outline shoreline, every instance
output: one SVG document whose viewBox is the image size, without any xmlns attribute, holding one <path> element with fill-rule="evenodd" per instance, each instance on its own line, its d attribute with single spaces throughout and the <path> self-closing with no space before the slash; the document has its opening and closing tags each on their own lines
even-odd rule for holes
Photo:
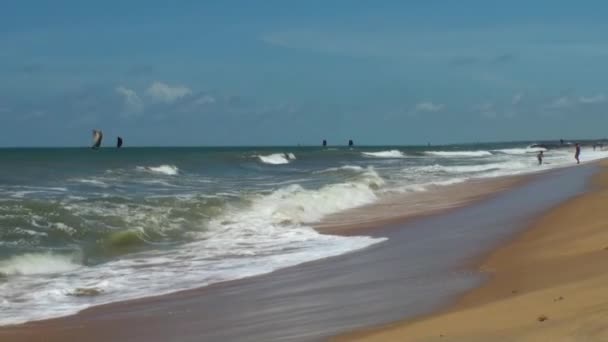
<svg viewBox="0 0 608 342">
<path fill-rule="evenodd" d="M 196 324 L 203 330 L 180 335 L 180 340 L 189 341 L 188 337 L 206 335 L 211 341 L 219 338 L 207 329 L 215 329 L 231 336 L 255 336 L 272 339 L 283 334 L 308 334 L 315 333 L 319 336 L 328 336 L 366 326 L 373 326 L 404 318 L 403 304 L 386 297 L 386 293 L 407 295 L 414 291 L 424 293 L 428 300 L 417 304 L 427 309 L 415 309 L 408 314 L 415 316 L 431 311 L 443 305 L 454 296 L 465 291 L 480 281 L 478 275 L 454 270 L 471 256 L 463 252 L 480 243 L 489 249 L 500 239 L 513 234 L 511 211 L 525 211 L 525 216 L 534 216 L 536 207 L 559 202 L 564 196 L 568 197 L 581 186 L 579 179 L 569 180 L 568 174 L 587 174 L 590 167 L 551 170 L 548 177 L 539 177 L 537 182 L 516 186 L 477 203 L 413 219 L 404 224 L 371 230 L 376 236 L 389 236 L 389 243 L 340 256 L 311 262 L 267 274 L 170 294 L 107 304 L 86 309 L 75 315 L 0 328 L 0 336 L 10 336 L 14 341 L 27 340 L 61 341 L 74 336 L 90 336 L 92 331 L 100 334 L 101 341 L 107 333 L 106 339 L 129 336 L 136 340 L 163 340 L 179 329 Z M 421 257 L 416 249 L 420 247 L 414 238 L 431 238 L 440 235 L 445 241 L 439 242 L 435 252 L 455 264 L 432 275 L 438 287 L 414 283 L 412 288 L 403 288 L 402 281 L 412 281 L 406 273 L 406 278 L 393 268 L 405 259 L 415 260 Z M 459 223 L 459 229 L 466 233 L 471 224 L 470 219 L 488 211 L 496 212 L 496 219 L 504 221 L 496 232 L 485 232 L 460 248 L 453 231 L 437 231 L 438 227 Z M 252 318 L 247 315 L 248 310 L 255 310 L 265 320 L 260 327 L 234 326 Z M 550 194 L 542 201 L 526 203 L 531 200 L 527 194 L 541 189 L 549 190 Z M 228 312 L 216 317 L 215 313 L 206 313 L 205 307 L 227 306 Z M 151 327 L 150 332 L 132 331 L 132 325 L 141 323 Z M 352 310 L 364 310 L 344 318 L 344 304 Z M 289 326 L 290 319 L 299 319 L 299 326 Z M 336 289 L 344 293 L 344 298 L 336 300 Z M 481 228 L 488 224 L 482 220 L 474 223 Z M 193 317 L 182 312 L 198 312 L 199 316 Z M 276 327 L 276 332 L 268 331 L 267 324 Z M 428 258 L 422 256 L 419 262 L 429 262 Z M 555 184 L 566 184 L 556 191 Z M 378 278 L 387 280 L 380 283 L 374 281 Z M 311 305 L 311 301 L 315 304 L 314 308 L 303 309 Z M 201 323 L 200 315 L 207 319 Z M 364 301 L 364 308 L 357 300 Z M 273 305 L 265 307 L 268 301 Z"/>
<path fill-rule="evenodd" d="M 409 220 L 426 217 L 472 204 L 524 184 L 543 174 L 552 172 L 558 169 L 548 169 L 524 174 L 500 176 L 493 178 L 472 178 L 460 183 L 441 186 L 433 186 L 430 190 L 401 194 L 390 194 L 371 204 L 345 210 L 325 217 L 319 222 L 312 225 L 315 230 L 323 234 L 347 236 L 356 235 L 361 235 L 380 228 L 403 224 Z"/>
<path fill-rule="evenodd" d="M 608 267 L 608 230 L 604 228 L 608 217 L 603 205 L 608 196 L 608 161 L 597 162 L 600 169 L 592 178 L 585 192 L 560 203 L 532 220 L 526 229 L 495 249 L 484 255 L 476 264 L 476 271 L 489 278 L 479 286 L 465 292 L 450 304 L 432 313 L 371 328 L 366 328 L 332 337 L 331 341 L 393 341 L 397 340 L 418 341 L 601 341 L 608 340 L 608 329 L 604 328 L 608 317 L 608 296 L 604 287 L 608 285 L 608 275 L 603 274 Z"/>
</svg>

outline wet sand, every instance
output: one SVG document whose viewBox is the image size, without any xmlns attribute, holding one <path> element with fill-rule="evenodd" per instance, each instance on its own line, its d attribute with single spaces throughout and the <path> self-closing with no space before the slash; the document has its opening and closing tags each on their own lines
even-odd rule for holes
<svg viewBox="0 0 608 342">
<path fill-rule="evenodd" d="M 481 287 L 466 294 L 452 307 L 440 313 L 408 322 L 398 323 L 382 328 L 344 335 L 334 339 L 338 341 L 573 341 L 608 341 L 608 227 L 608 162 L 601 162 L 602 171 L 594 177 L 591 189 L 584 194 L 565 202 L 534 221 L 529 229 L 511 243 L 495 251 L 480 265 L 480 269 L 490 275 L 491 279 Z"/>
<path fill-rule="evenodd" d="M 304 264 L 263 275 L 173 294 L 93 307 L 73 316 L 0 328 L 0 340 L 15 341 L 292 341 L 321 340 L 338 333 L 431 313 L 482 282 L 483 276 L 461 267 L 476 256 L 493 248 L 502 240 L 510 238 L 536 216 L 563 201 L 582 192 L 586 186 L 586 181 L 597 169 L 593 164 L 579 167 L 552 171 L 525 184 L 520 184 L 476 204 L 409 220 L 405 223 L 369 230 L 365 234 L 388 237 L 388 241 L 357 252 Z"/>
</svg>

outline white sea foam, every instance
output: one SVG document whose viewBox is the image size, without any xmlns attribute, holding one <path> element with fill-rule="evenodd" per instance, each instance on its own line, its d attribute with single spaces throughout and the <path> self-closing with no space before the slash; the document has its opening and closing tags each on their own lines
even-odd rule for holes
<svg viewBox="0 0 608 342">
<path fill-rule="evenodd" d="M 471 173 L 475 173 L 494 170 L 516 170 L 529 168 L 531 164 L 521 161 L 513 160 L 502 162 L 481 164 L 459 165 L 442 165 L 436 164 L 417 168 L 418 171 L 435 173 L 440 172 L 444 172 L 458 174 Z"/>
<path fill-rule="evenodd" d="M 260 216 L 270 220 L 273 224 L 284 223 L 300 224 L 316 222 L 326 215 L 373 202 L 378 198 L 374 191 L 384 184 L 384 180 L 370 167 L 357 179 L 351 182 L 327 185 L 317 190 L 307 190 L 298 185 L 291 185 L 277 190 L 269 195 L 256 198 L 253 202 L 250 212 L 240 213 L 248 217 L 239 217 L 235 220 L 247 224 L 258 219 L 249 216 Z"/>
<path fill-rule="evenodd" d="M 31 195 L 42 194 L 52 195 L 64 193 L 68 191 L 68 189 L 64 187 L 56 187 L 34 186 L 17 186 L 15 187 L 11 187 L 8 189 L 4 190 L 8 196 L 15 198 L 22 198 L 27 197 Z"/>
<path fill-rule="evenodd" d="M 541 147 L 527 147 L 525 148 L 517 148 L 499 149 L 494 151 L 496 152 L 514 155 L 519 155 L 531 153 L 537 153 L 541 151 L 545 152 L 548 149 Z"/>
<path fill-rule="evenodd" d="M 368 152 L 362 152 L 363 155 L 368 157 L 381 158 L 404 158 L 406 157 L 404 153 L 398 150 L 387 150 L 389 151 Z"/>
<path fill-rule="evenodd" d="M 179 168 L 173 165 L 169 165 L 163 164 L 165 165 L 153 166 L 143 166 L 145 167 L 139 166 L 138 165 L 137 170 L 150 172 L 160 174 L 172 176 L 177 175 L 179 172 Z"/>
<path fill-rule="evenodd" d="M 102 181 L 97 179 L 76 179 L 78 180 L 74 180 L 77 182 L 94 186 L 105 188 L 109 187 L 109 185 Z"/>
<path fill-rule="evenodd" d="M 56 255 L 49 253 L 38 254 L 33 253 L 14 256 L 5 260 L 0 260 L 0 273 L 8 276 L 19 275 L 35 275 L 61 273 L 73 270 L 82 267 L 72 261 L 72 256 L 60 255 Z"/>
<path fill-rule="evenodd" d="M 363 167 L 356 165 L 343 165 L 345 166 L 328 168 L 323 170 L 318 171 L 314 171 L 313 173 L 318 174 L 336 172 L 342 171 L 359 172 L 363 172 L 365 169 Z"/>
<path fill-rule="evenodd" d="M 264 155 L 258 155 L 257 157 L 262 163 L 275 165 L 286 164 L 287 164 L 296 159 L 296 156 L 292 153 L 274 153 L 276 154 Z"/>
<path fill-rule="evenodd" d="M 482 150 L 477 150 L 479 151 L 426 151 L 425 154 L 434 156 L 443 157 L 478 157 L 491 156 L 492 154 L 491 152 Z"/>
</svg>

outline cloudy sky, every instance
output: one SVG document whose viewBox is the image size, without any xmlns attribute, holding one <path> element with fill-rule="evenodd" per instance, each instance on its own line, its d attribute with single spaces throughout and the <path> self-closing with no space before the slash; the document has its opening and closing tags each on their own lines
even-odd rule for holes
<svg viewBox="0 0 608 342">
<path fill-rule="evenodd" d="M 0 146 L 76 146 L 90 144 L 92 128 L 102 129 L 106 137 L 123 136 L 127 145 L 263 145 L 318 144 L 324 137 L 331 143 L 343 143 L 350 137 L 360 144 L 412 144 L 510 140 L 597 138 L 608 135 L 608 5 L 600 1 L 419 1 L 179 1 L 51 1 L 3 0 L 0 15 Z"/>
</svg>

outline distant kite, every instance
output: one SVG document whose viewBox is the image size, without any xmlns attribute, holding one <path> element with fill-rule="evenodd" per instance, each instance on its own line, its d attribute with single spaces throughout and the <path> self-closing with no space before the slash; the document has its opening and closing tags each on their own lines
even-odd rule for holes
<svg viewBox="0 0 608 342">
<path fill-rule="evenodd" d="M 100 147 L 102 142 L 103 136 L 103 134 L 101 130 L 93 130 L 93 144 L 92 148 L 95 149 L 101 148 Z"/>
</svg>

